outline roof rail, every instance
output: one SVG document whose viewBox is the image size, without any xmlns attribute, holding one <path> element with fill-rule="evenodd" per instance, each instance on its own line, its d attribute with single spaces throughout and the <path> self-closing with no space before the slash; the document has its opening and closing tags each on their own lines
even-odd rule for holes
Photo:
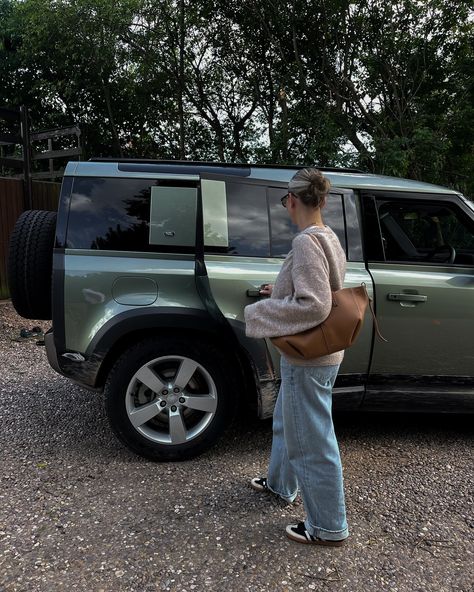
<svg viewBox="0 0 474 592">
<path fill-rule="evenodd" d="M 294 170 L 303 168 L 309 166 L 313 166 L 324 172 L 362 173 L 366 172 L 355 168 L 333 167 L 320 167 L 316 165 L 292 165 L 270 164 L 236 163 L 209 161 L 178 160 L 156 159 L 142 159 L 124 158 L 98 157 L 96 158 L 90 158 L 89 161 L 96 162 L 113 162 L 131 164 L 177 165 L 188 166 L 199 166 L 228 168 L 261 168 L 284 169 Z"/>
</svg>

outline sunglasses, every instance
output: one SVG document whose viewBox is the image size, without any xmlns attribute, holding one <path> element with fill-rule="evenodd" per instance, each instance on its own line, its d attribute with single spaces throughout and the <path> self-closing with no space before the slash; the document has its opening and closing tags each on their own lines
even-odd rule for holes
<svg viewBox="0 0 474 592">
<path fill-rule="evenodd" d="M 289 192 L 282 197 L 280 199 L 282 205 L 285 209 L 287 206 L 287 202 L 290 195 L 293 195 L 294 198 L 298 198 L 296 197 L 298 196 L 291 192 Z"/>
</svg>

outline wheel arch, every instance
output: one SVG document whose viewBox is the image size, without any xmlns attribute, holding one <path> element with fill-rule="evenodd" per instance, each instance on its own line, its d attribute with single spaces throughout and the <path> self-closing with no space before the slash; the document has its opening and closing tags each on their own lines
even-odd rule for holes
<svg viewBox="0 0 474 592">
<path fill-rule="evenodd" d="M 179 337 L 208 343 L 219 349 L 228 363 L 231 370 L 235 369 L 238 390 L 248 396 L 250 400 L 256 401 L 256 379 L 255 370 L 249 356 L 234 336 L 231 327 L 228 334 L 223 334 L 221 329 L 205 311 L 188 309 L 168 310 L 160 312 L 130 311 L 105 324 L 87 348 L 86 357 L 89 362 L 96 359 L 97 365 L 94 376 L 90 375 L 89 384 L 95 388 L 103 389 L 108 375 L 116 360 L 133 344 L 145 339 L 154 338 L 166 338 L 171 331 L 174 338 Z"/>
</svg>

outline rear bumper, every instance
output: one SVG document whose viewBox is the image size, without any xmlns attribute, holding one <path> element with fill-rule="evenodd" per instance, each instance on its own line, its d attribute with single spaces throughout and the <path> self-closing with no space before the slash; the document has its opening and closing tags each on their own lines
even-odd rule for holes
<svg viewBox="0 0 474 592">
<path fill-rule="evenodd" d="M 52 328 L 45 335 L 45 344 L 48 362 L 56 372 L 89 390 L 100 392 L 102 389 L 95 386 L 98 372 L 101 360 L 94 358 L 87 360 L 81 354 L 75 353 L 68 353 L 62 354 L 61 361 L 58 356 Z"/>
<path fill-rule="evenodd" d="M 60 374 L 63 374 L 58 362 L 57 353 L 52 329 L 49 329 L 45 335 L 44 338 L 47 356 L 48 361 L 51 366 L 54 370 Z"/>
</svg>

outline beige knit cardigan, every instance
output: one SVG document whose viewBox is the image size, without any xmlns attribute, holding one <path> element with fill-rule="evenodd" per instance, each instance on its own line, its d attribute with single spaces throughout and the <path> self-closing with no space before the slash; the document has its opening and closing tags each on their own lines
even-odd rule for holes
<svg viewBox="0 0 474 592">
<path fill-rule="evenodd" d="M 296 235 L 292 243 L 292 250 L 288 253 L 277 278 L 270 298 L 266 298 L 245 307 L 246 335 L 254 338 L 272 337 L 296 333 L 313 327 L 325 320 L 330 312 L 332 300 L 331 292 L 342 288 L 346 269 L 346 257 L 338 238 L 329 227 L 310 226 Z M 291 364 L 307 366 L 323 366 L 340 364 L 343 358 L 344 352 L 340 351 L 327 356 L 305 360 L 284 356 Z M 309 234 L 314 235 L 318 240 L 311 238 Z"/>
</svg>

